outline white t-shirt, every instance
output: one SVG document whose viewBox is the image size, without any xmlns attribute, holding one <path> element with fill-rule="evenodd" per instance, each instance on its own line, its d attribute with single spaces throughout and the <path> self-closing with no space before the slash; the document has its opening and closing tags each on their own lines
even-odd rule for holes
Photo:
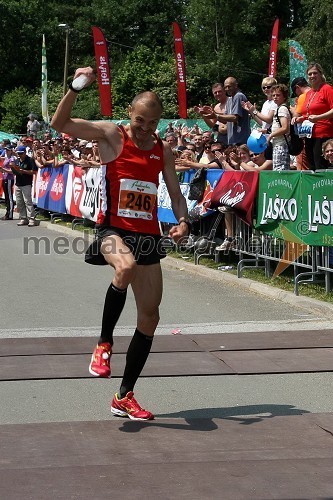
<svg viewBox="0 0 333 500">
<path fill-rule="evenodd" d="M 277 108 L 278 107 L 276 103 L 272 100 L 266 100 L 263 105 L 261 111 L 262 114 L 266 116 L 272 111 L 275 111 Z M 263 121 L 262 126 L 262 128 L 268 130 L 271 126 L 272 125 Z"/>
<path fill-rule="evenodd" d="M 283 117 L 287 118 L 288 123 L 290 124 L 291 119 L 290 115 L 289 110 L 286 105 L 281 105 L 278 109 L 278 114 L 279 118 Z M 285 145 L 286 141 L 284 135 L 279 135 L 281 136 L 273 137 L 272 140 L 272 144 L 275 145 Z M 272 133 L 273 133 L 280 128 L 281 128 L 280 124 L 278 120 L 275 116 L 275 113 L 274 116 L 272 126 Z M 289 135 L 290 134 L 286 134 L 288 139 Z"/>
</svg>

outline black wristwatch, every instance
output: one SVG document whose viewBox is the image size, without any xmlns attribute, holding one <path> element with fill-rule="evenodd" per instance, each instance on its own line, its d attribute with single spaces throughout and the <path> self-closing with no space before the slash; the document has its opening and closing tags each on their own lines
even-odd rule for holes
<svg viewBox="0 0 333 500">
<path fill-rule="evenodd" d="M 192 226 L 189 220 L 184 218 L 184 217 L 180 219 L 179 218 L 178 225 L 182 224 L 180 223 L 184 223 L 186 224 L 188 228 L 189 234 L 191 233 Z"/>
</svg>

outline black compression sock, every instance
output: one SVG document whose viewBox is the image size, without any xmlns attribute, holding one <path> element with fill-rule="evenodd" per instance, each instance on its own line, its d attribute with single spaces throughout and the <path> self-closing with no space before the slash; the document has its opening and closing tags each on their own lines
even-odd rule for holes
<svg viewBox="0 0 333 500">
<path fill-rule="evenodd" d="M 128 349 L 126 357 L 126 364 L 124 374 L 119 393 L 119 397 L 123 398 L 129 391 L 133 391 L 134 386 L 145 364 L 151 349 L 153 338 L 152 336 L 146 336 L 137 329 L 136 329 Z"/>
<path fill-rule="evenodd" d="M 126 301 L 127 292 L 127 288 L 123 289 L 118 288 L 112 282 L 106 294 L 104 308 L 103 313 L 101 335 L 98 344 L 108 342 L 113 346 L 113 331 L 122 311 Z"/>
</svg>

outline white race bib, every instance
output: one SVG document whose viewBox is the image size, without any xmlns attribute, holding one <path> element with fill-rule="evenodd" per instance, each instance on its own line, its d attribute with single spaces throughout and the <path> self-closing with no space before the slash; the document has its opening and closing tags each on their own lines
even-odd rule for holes
<svg viewBox="0 0 333 500">
<path fill-rule="evenodd" d="M 121 179 L 120 184 L 119 198 L 117 215 L 122 217 L 135 218 L 150 220 L 153 218 L 152 212 L 156 202 L 157 196 L 157 188 L 155 184 L 150 182 L 130 179 Z"/>
</svg>

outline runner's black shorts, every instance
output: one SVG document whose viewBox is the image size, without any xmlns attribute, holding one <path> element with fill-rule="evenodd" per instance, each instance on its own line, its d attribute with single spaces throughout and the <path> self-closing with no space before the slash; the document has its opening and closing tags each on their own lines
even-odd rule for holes
<svg viewBox="0 0 333 500">
<path fill-rule="evenodd" d="M 169 240 L 158 235 L 147 234 L 134 232 L 111 226 L 101 226 L 96 228 L 96 238 L 93 243 L 89 246 L 85 254 L 85 262 L 95 265 L 108 265 L 101 251 L 101 245 L 104 238 L 111 235 L 115 235 L 120 236 L 125 244 L 133 255 L 135 260 L 138 265 L 149 265 L 159 263 L 161 259 L 165 257 L 167 248 L 171 248 Z M 108 249 L 111 253 L 113 250 L 113 245 L 110 243 L 110 249 Z"/>
</svg>

